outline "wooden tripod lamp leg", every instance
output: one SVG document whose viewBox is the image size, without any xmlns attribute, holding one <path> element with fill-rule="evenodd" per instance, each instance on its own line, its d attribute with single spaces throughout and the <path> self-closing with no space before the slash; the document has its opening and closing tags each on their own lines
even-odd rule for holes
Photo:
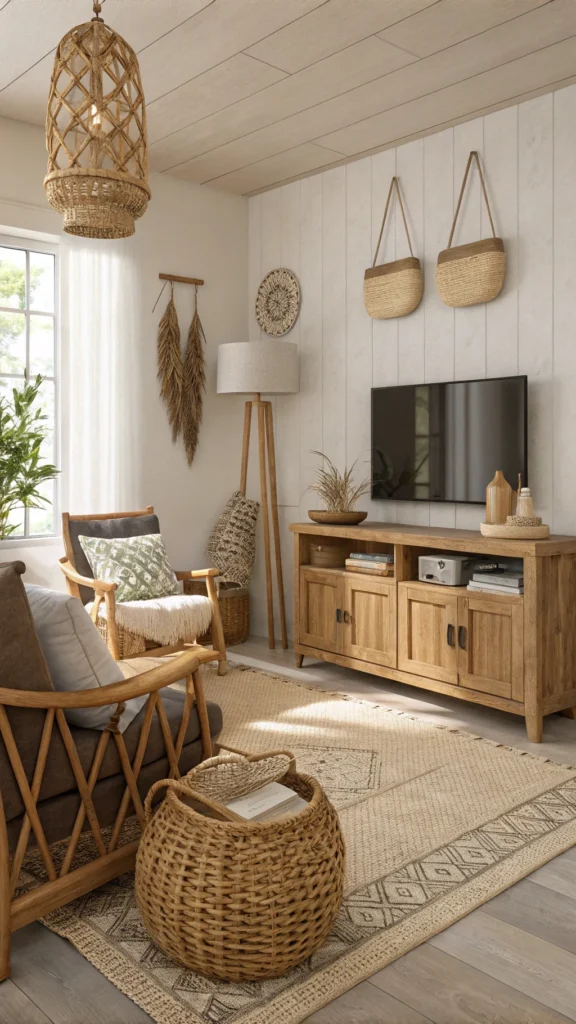
<svg viewBox="0 0 576 1024">
<path fill-rule="evenodd" d="M 267 601 L 268 619 L 268 627 L 269 649 L 275 649 L 274 618 L 270 539 L 269 516 L 266 469 L 266 433 L 265 404 L 259 401 L 259 395 L 257 404 L 258 418 L 258 431 L 261 495 L 261 505 L 263 522 Z"/>
<path fill-rule="evenodd" d="M 282 648 L 287 650 L 288 644 L 287 639 L 286 616 L 282 565 L 278 511 L 275 450 L 272 405 L 268 400 L 265 404 L 267 448 L 268 454 L 268 464 L 270 480 L 270 493 L 272 518 L 278 591 Z"/>
<path fill-rule="evenodd" d="M 245 402 L 245 411 L 243 441 L 241 469 L 240 486 L 240 490 L 244 496 L 246 494 L 249 450 L 251 429 L 251 423 L 252 401 Z"/>
</svg>

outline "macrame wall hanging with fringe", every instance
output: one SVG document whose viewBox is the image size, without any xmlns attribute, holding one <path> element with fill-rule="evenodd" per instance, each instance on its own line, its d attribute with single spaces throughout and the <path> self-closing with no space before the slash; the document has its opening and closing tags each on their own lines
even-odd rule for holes
<svg viewBox="0 0 576 1024">
<path fill-rule="evenodd" d="M 178 277 L 173 275 L 159 274 L 160 278 L 170 282 L 170 299 L 159 325 L 158 338 L 158 377 L 160 381 L 160 394 L 166 405 L 174 443 L 181 436 L 189 465 L 191 466 L 197 449 L 202 416 L 206 377 L 204 354 L 205 336 L 198 312 L 197 295 L 198 286 L 204 284 L 200 279 Z M 173 294 L 175 282 L 195 285 L 195 301 L 193 318 L 189 329 L 184 356 L 182 352 L 181 335 Z"/>
</svg>

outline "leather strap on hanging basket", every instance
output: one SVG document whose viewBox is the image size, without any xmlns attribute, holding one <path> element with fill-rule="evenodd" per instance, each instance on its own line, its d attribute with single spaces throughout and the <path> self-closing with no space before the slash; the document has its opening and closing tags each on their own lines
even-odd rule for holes
<svg viewBox="0 0 576 1024">
<path fill-rule="evenodd" d="M 436 274 L 436 280 L 438 291 L 443 302 L 452 307 L 462 307 L 491 301 L 499 295 L 505 279 L 506 259 L 503 240 L 496 235 L 478 152 L 470 151 L 453 221 L 447 248 L 439 253 Z M 452 242 L 467 180 L 473 159 L 475 159 L 478 167 L 483 195 L 489 218 L 493 237 L 458 246 L 452 247 Z"/>
<path fill-rule="evenodd" d="M 383 319 L 404 316 L 414 311 L 420 303 L 423 293 L 423 276 L 419 259 L 414 257 L 397 176 L 393 177 L 390 185 L 372 268 L 365 270 L 364 283 L 364 301 L 367 312 L 372 318 Z M 394 188 L 397 193 L 410 253 L 410 257 L 382 264 L 377 266 L 376 262 L 381 242 Z"/>
</svg>

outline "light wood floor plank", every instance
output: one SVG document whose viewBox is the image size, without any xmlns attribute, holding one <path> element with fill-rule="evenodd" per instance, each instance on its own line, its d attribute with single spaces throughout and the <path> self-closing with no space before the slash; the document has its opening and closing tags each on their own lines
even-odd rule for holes
<svg viewBox="0 0 576 1024">
<path fill-rule="evenodd" d="M 0 983 L 0 1024 L 51 1024 L 50 1020 L 45 1015 L 10 979 Z"/>
<path fill-rule="evenodd" d="M 542 867 L 529 876 L 530 880 L 571 898 L 576 900 L 576 850 L 570 850 Z"/>
<path fill-rule="evenodd" d="M 371 984 L 402 1000 L 437 1024 L 524 1024 L 568 1024 L 568 1018 L 548 1008 L 512 988 L 425 942 L 369 979 Z"/>
<path fill-rule="evenodd" d="M 482 911 L 475 911 L 429 941 L 433 946 L 503 982 L 571 1019 L 576 1021 L 576 956 L 546 941 L 490 916 Z"/>
<path fill-rule="evenodd" d="M 483 906 L 482 911 L 556 945 L 576 955 L 576 900 L 550 889 L 526 878 Z"/>
<path fill-rule="evenodd" d="M 66 941 L 36 922 L 13 934 L 12 981 L 22 992 L 41 1008 L 53 1024 L 147 1024 L 153 1024 L 152 1019 L 123 994 Z M 18 1024 L 24 1024 L 25 1018 L 21 1018 Z"/>
<path fill-rule="evenodd" d="M 401 1001 L 380 990 L 368 982 L 363 982 L 305 1020 L 304 1024 L 431 1024 L 430 1020 Z"/>
</svg>

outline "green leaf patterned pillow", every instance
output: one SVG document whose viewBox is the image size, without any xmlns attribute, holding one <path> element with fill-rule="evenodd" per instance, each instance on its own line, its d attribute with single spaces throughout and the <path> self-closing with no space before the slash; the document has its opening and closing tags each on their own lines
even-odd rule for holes
<svg viewBox="0 0 576 1024">
<path fill-rule="evenodd" d="M 180 589 L 174 572 L 169 563 L 161 534 L 150 534 L 141 536 L 107 539 L 80 535 L 79 540 L 91 567 L 95 579 L 117 583 L 116 599 L 121 602 L 143 600 L 167 596 L 179 593 Z"/>
</svg>

